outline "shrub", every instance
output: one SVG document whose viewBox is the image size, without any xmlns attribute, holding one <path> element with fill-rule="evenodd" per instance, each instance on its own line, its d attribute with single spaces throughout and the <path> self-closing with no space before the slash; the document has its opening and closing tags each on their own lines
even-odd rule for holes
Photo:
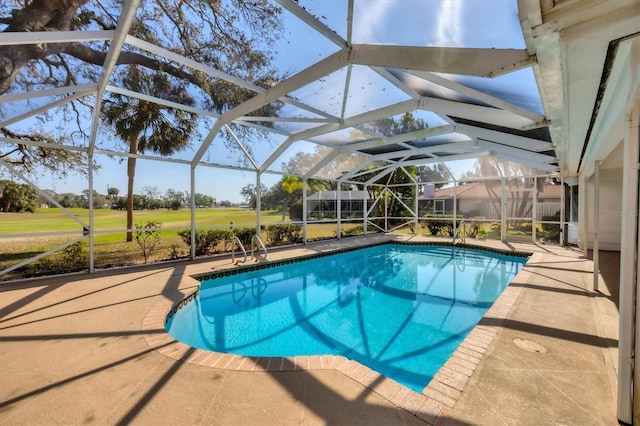
<svg viewBox="0 0 640 426">
<path fill-rule="evenodd" d="M 345 237 L 355 236 L 364 234 L 364 227 L 360 225 L 361 226 L 356 226 L 342 231 L 342 236 Z"/>
<path fill-rule="evenodd" d="M 443 235 L 452 236 L 454 231 L 453 226 L 453 215 L 446 215 L 432 214 L 430 213 L 423 216 L 426 220 L 423 225 L 423 226 L 429 229 L 431 235 Z M 462 219 L 462 216 L 458 215 L 458 219 Z"/>
<path fill-rule="evenodd" d="M 515 231 L 520 231 L 526 233 L 531 233 L 532 231 L 532 223 L 530 222 L 523 222 L 519 223 L 514 223 L 512 229 Z"/>
<path fill-rule="evenodd" d="M 76 243 L 69 245 L 60 252 L 62 264 L 67 266 L 71 272 L 86 267 L 88 262 L 87 255 L 83 247 L 81 242 L 76 242 Z"/>
<path fill-rule="evenodd" d="M 297 203 L 292 205 L 291 205 L 289 209 L 289 217 L 291 221 L 302 221 L 303 219 L 303 207 L 302 203 Z"/>
<path fill-rule="evenodd" d="M 303 240 L 302 224 L 277 224 L 275 225 L 270 225 L 265 228 L 267 244 L 271 246 L 277 246 L 291 244 L 301 243 Z"/>
<path fill-rule="evenodd" d="M 542 231 L 541 236 L 551 241 L 559 242 L 560 238 L 560 223 L 551 224 L 553 223 L 541 223 Z M 560 214 L 559 210 L 556 215 L 552 216 L 544 216 L 540 219 L 543 221 L 556 222 L 560 222 Z"/>
<path fill-rule="evenodd" d="M 196 256 L 203 256 L 208 254 L 217 252 L 217 248 L 220 243 L 225 240 L 229 240 L 233 234 L 230 230 L 222 229 L 212 229 L 204 230 L 198 229 L 195 233 L 195 252 Z M 186 229 L 177 233 L 190 248 L 191 246 L 191 229 Z"/>
<path fill-rule="evenodd" d="M 136 229 L 134 233 L 134 238 L 140 247 L 142 251 L 145 265 L 146 264 L 150 255 L 152 254 L 161 240 L 162 234 L 157 228 L 161 228 L 161 222 L 149 221 L 144 226 L 137 224 L 135 225 Z"/>
<path fill-rule="evenodd" d="M 478 225 L 474 223 L 467 227 L 466 228 L 466 236 L 470 238 L 476 238 L 478 235 L 479 231 L 479 227 Z"/>
<path fill-rule="evenodd" d="M 256 227 L 244 227 L 242 228 L 232 228 L 232 234 L 238 238 L 245 248 L 250 247 L 252 237 L 256 234 Z"/>
</svg>

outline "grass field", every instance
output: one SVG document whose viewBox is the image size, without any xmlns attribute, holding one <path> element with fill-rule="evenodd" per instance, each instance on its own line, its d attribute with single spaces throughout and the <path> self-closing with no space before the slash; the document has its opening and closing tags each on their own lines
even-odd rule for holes
<svg viewBox="0 0 640 426">
<path fill-rule="evenodd" d="M 39 209 L 34 213 L 0 213 L 0 271 L 82 236 L 82 226 L 58 207 L 50 209 Z M 144 262 L 140 246 L 135 241 L 126 243 L 126 212 L 102 209 L 95 209 L 94 214 L 94 265 L 98 268 L 136 264 Z M 159 246 L 148 261 L 153 262 L 177 258 L 186 258 L 189 254 L 189 247 L 177 233 L 191 227 L 190 210 L 185 209 L 180 211 L 164 210 L 134 211 L 134 224 L 144 225 L 149 222 L 160 222 L 162 236 Z M 88 259 L 89 243 L 87 237 L 80 242 L 81 253 L 70 251 L 74 247 L 54 253 L 33 264 L 24 266 L 8 274 L 0 276 L 0 280 L 13 279 L 45 273 L 64 272 L 78 269 L 75 258 L 82 257 Z M 232 221 L 235 228 L 244 227 L 255 227 L 256 219 L 256 212 L 252 210 L 233 208 L 209 208 L 196 210 L 196 224 L 197 228 L 208 227 L 220 227 L 228 230 Z M 308 225 L 307 239 L 333 238 L 336 233 L 336 225 L 329 223 Z M 282 221 L 282 212 L 266 211 L 261 214 L 261 224 L 266 225 Z M 84 223 L 88 224 L 89 216 L 87 209 L 68 209 Z M 74 235 L 47 235 L 47 233 L 70 232 Z M 343 230 L 356 225 L 343 224 Z M 23 234 L 37 234 L 28 236 Z M 83 261 L 83 265 L 89 262 Z"/>
<path fill-rule="evenodd" d="M 58 207 L 48 209 L 37 209 L 36 213 L 0 213 L 0 235 L 76 231 L 82 231 L 82 226 Z M 256 219 L 256 212 L 252 210 L 232 208 L 209 208 L 196 210 L 196 226 L 229 225 L 232 220 L 237 226 L 247 225 L 245 226 L 255 225 Z M 182 227 L 190 227 L 191 220 L 189 209 L 181 210 L 150 210 L 134 211 L 134 223 L 143 225 L 151 221 L 160 222 L 163 228 Z M 126 212 L 122 211 L 103 209 L 95 209 L 94 214 L 94 222 L 93 226 L 96 231 L 119 230 L 126 229 Z M 273 211 L 262 212 L 261 221 L 264 223 L 280 221 L 282 217 L 281 213 Z M 77 208 L 68 210 L 84 223 L 88 224 L 89 218 L 89 210 Z"/>
<path fill-rule="evenodd" d="M 35 213 L 0 213 L 0 271 L 39 255 L 82 236 L 82 226 L 59 208 L 40 209 Z M 94 265 L 97 269 L 143 263 L 144 259 L 141 247 L 137 242 L 126 242 L 126 212 L 102 209 L 95 209 L 94 214 Z M 161 222 L 161 239 L 158 246 L 149 258 L 149 263 L 172 259 L 189 258 L 190 246 L 178 235 L 179 231 L 189 229 L 191 224 L 190 211 L 185 209 L 180 211 L 162 210 L 134 211 L 134 223 L 143 226 L 149 222 Z M 86 269 L 88 264 L 89 240 L 85 237 L 79 244 L 60 250 L 37 261 L 0 276 L 0 281 L 12 279 Z M 228 229 L 233 221 L 234 228 L 255 227 L 256 211 L 236 208 L 208 208 L 196 210 L 196 228 L 218 227 Z M 308 223 L 307 228 L 307 240 L 336 238 L 336 223 Z M 261 224 L 267 225 L 282 221 L 282 212 L 266 211 L 261 214 Z M 500 230 L 491 230 L 488 222 L 479 226 L 485 230 L 486 238 L 500 238 Z M 88 209 L 70 209 L 84 223 L 88 223 Z M 343 230 L 362 225 L 360 220 L 342 224 Z M 421 225 L 417 230 L 421 235 L 429 232 Z M 393 232 L 412 232 L 406 226 Z M 69 235 L 46 235 L 64 232 L 73 233 Z M 269 241 L 262 233 L 263 240 L 269 247 Z M 219 250 L 224 250 L 222 242 Z M 512 235 L 516 230 L 509 230 Z M 285 223 L 290 223 L 286 217 Z"/>
</svg>

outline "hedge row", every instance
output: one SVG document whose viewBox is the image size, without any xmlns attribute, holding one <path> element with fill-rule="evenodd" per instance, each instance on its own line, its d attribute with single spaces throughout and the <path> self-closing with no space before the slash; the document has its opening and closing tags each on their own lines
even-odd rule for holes
<svg viewBox="0 0 640 426">
<path fill-rule="evenodd" d="M 195 252 L 196 256 L 203 256 L 230 251 L 232 241 L 234 236 L 238 238 L 246 249 L 250 248 L 252 236 L 256 234 L 256 227 L 246 227 L 242 228 L 222 229 L 198 229 L 195 233 Z M 303 239 L 302 225 L 298 224 L 278 224 L 262 227 L 266 236 L 265 244 L 268 246 L 277 246 L 301 243 Z M 186 229 L 178 232 L 178 234 L 189 247 L 191 247 L 191 229 Z"/>
</svg>

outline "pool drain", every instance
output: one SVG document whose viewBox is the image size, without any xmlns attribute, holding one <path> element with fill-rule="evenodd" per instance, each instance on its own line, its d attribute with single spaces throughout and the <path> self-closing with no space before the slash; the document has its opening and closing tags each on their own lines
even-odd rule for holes
<svg viewBox="0 0 640 426">
<path fill-rule="evenodd" d="M 537 353 L 545 353 L 548 351 L 544 347 L 539 344 L 529 340 L 516 338 L 512 341 L 520 348 L 530 352 Z"/>
</svg>

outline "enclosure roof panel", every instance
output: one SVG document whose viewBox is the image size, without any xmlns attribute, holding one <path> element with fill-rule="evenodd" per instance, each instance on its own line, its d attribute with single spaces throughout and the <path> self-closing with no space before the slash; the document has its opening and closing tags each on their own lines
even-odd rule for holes
<svg viewBox="0 0 640 426">
<path fill-rule="evenodd" d="M 109 19 L 105 25 L 90 25 L 74 31 L 10 31 L 7 23 L 1 25 L 0 49 L 26 49 L 45 44 L 66 44 L 96 53 L 89 68 L 79 54 L 64 56 L 70 69 L 85 70 L 76 80 L 34 79 L 34 71 L 47 63 L 32 61 L 0 95 L 0 127 L 27 134 L 35 118 L 59 125 L 82 140 L 72 142 L 93 152 L 96 147 L 123 158 L 131 156 L 113 137 L 101 115 L 104 106 L 119 95 L 133 102 L 147 101 L 204 117 L 186 152 L 165 155 L 165 160 L 189 161 L 192 166 L 217 163 L 217 149 L 225 145 L 225 164 L 246 163 L 252 152 L 260 152 L 261 161 L 248 160 L 257 171 L 279 169 L 272 163 L 289 160 L 291 144 L 303 140 L 312 151 L 316 145 L 336 150 L 334 161 L 346 155 L 362 159 L 360 167 L 376 163 L 392 167 L 423 164 L 489 155 L 553 173 L 563 166 L 556 156 L 564 122 L 553 101 L 561 90 L 563 71 L 550 65 L 540 68 L 540 57 L 550 60 L 539 37 L 548 37 L 556 30 L 534 22 L 532 11 L 545 9 L 536 1 L 496 0 L 425 1 L 421 0 L 268 0 L 266 9 L 274 12 L 282 25 L 280 30 L 238 19 L 236 40 L 213 38 L 211 22 L 197 14 L 198 1 L 186 0 L 184 14 L 202 34 L 220 44 L 205 53 L 185 48 L 184 29 L 167 30 L 175 17 L 145 1 L 86 3 L 86 10 Z M 162 64 L 160 69 L 172 84 L 181 84 L 190 95 L 188 104 L 166 93 L 153 93 L 127 86 L 133 57 L 145 57 L 143 72 L 150 72 L 151 64 Z M 255 40 L 272 75 L 268 78 L 246 70 L 250 57 L 241 63 L 229 53 L 238 48 L 238 40 Z M 218 96 L 225 91 L 241 91 L 244 100 L 220 106 Z M 17 142 L 5 136 L 0 141 L 10 150 Z M 552 122 L 545 109 L 551 107 L 560 121 Z M 328 176 L 321 168 L 310 168 L 305 173 L 312 171 Z M 0 9 L 7 13 L 21 2 Z M 70 121 L 69 109 L 80 111 Z M 148 27 L 146 34 L 139 31 L 143 21 Z M 25 138 L 19 143 L 38 144 Z M 527 3 L 526 11 L 517 7 Z M 265 137 L 271 132 L 279 137 Z"/>
</svg>

